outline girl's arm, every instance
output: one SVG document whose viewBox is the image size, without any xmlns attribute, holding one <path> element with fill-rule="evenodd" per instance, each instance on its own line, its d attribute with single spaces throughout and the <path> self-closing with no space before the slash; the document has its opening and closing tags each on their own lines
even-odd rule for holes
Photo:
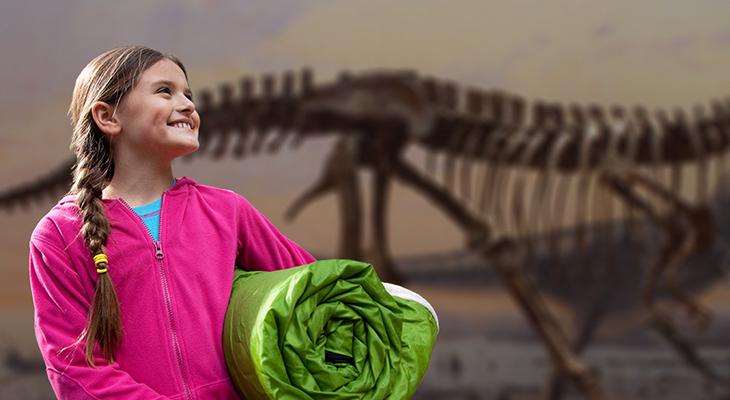
<svg viewBox="0 0 730 400">
<path fill-rule="evenodd" d="M 35 332 L 37 341 L 46 366 L 48 377 L 58 399 L 167 399 L 144 384 L 137 382 L 128 374 L 120 369 L 116 362 L 108 364 L 99 354 L 95 354 L 96 368 L 89 367 L 85 362 L 84 349 L 84 342 L 72 345 L 86 325 L 87 314 L 90 307 L 91 289 L 82 285 L 80 277 L 72 267 L 67 252 L 49 240 L 36 236 L 30 240 L 30 281 L 35 313 Z"/>
<path fill-rule="evenodd" d="M 260 270 L 269 271 L 288 268 L 311 263 L 317 260 L 314 257 L 296 243 L 285 236 L 263 215 L 241 196 L 239 196 L 238 237 L 238 252 L 236 260 L 236 265 L 247 270 Z"/>
</svg>

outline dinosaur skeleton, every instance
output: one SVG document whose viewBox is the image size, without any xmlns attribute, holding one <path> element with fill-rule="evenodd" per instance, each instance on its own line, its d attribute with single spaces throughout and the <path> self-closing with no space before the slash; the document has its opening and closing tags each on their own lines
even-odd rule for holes
<svg viewBox="0 0 730 400">
<path fill-rule="evenodd" d="M 681 109 L 668 116 L 663 110 L 652 114 L 640 107 L 629 110 L 615 105 L 608 113 L 601 107 L 534 102 L 530 107 L 523 98 L 501 91 L 458 90 L 456 84 L 420 77 L 412 71 L 379 72 L 357 75 L 345 73 L 335 82 L 314 86 L 311 71 L 304 70 L 298 80 L 293 73 L 285 73 L 278 89 L 273 75 L 265 76 L 257 86 L 251 78 L 242 79 L 238 98 L 229 84 L 221 87 L 217 104 L 209 90 L 200 92 L 198 108 L 201 115 L 200 149 L 184 160 L 202 156 L 223 157 L 229 148 L 237 159 L 265 149 L 274 154 L 288 141 L 294 148 L 310 137 L 327 134 L 340 138 L 318 181 L 291 205 L 286 217 L 293 218 L 307 203 L 330 191 L 339 192 L 343 223 L 340 257 L 362 258 L 358 168 L 370 168 L 374 171 L 372 216 L 374 248 L 370 258 L 384 281 L 401 281 L 387 247 L 385 212 L 390 179 L 394 177 L 418 190 L 444 212 L 465 232 L 467 247 L 491 263 L 545 345 L 554 367 L 553 388 L 566 376 L 592 399 L 609 398 L 592 369 L 578 357 L 582 339 L 573 344 L 549 310 L 522 263 L 534 253 L 541 233 L 571 224 L 577 226 L 576 248 L 585 252 L 586 234 L 584 227 L 594 220 L 597 210 L 604 210 L 609 220 L 635 225 L 638 215 L 666 232 L 667 241 L 655 263 L 648 269 L 642 302 L 652 312 L 654 324 L 694 367 L 713 375 L 691 347 L 677 333 L 670 314 L 655 304 L 655 289 L 663 283 L 700 324 L 706 323 L 710 315 L 679 285 L 678 272 L 686 258 L 703 251 L 711 244 L 714 229 L 707 201 L 713 189 L 725 176 L 730 130 L 730 104 L 715 100 L 710 115 L 699 105 L 689 117 Z M 10 209 L 42 197 L 52 198 L 69 187 L 71 160 L 47 176 L 0 193 L 0 208 Z M 409 144 L 420 146 L 426 153 L 424 174 L 403 157 Z M 686 165 L 696 166 L 696 192 L 692 202 L 682 195 Z M 572 186 L 577 202 L 572 222 L 566 218 L 567 198 Z M 550 242 L 546 245 L 559 256 L 563 246 Z M 616 215 L 612 205 L 616 201 L 623 205 L 623 214 Z M 441 179 L 437 175 L 438 158 L 442 158 Z"/>
</svg>

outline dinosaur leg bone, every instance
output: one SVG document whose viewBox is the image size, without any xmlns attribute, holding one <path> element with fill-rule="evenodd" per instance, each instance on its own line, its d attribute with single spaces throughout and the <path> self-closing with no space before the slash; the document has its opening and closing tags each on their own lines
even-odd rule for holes
<svg viewBox="0 0 730 400">
<path fill-rule="evenodd" d="M 398 272 L 388 248 L 386 219 L 387 203 L 391 174 L 385 152 L 378 152 L 378 161 L 374 172 L 373 191 L 373 212 L 372 216 L 374 260 L 374 265 L 380 276 L 381 280 L 386 281 L 391 283 L 402 284 L 404 280 L 403 276 Z"/>
<path fill-rule="evenodd" d="M 678 272 L 684 260 L 692 254 L 700 253 L 712 246 L 714 229 L 711 210 L 706 206 L 697 206 L 691 205 L 676 195 L 648 177 L 638 172 L 632 172 L 626 175 L 634 183 L 640 185 L 669 204 L 673 213 L 683 217 L 689 229 L 676 228 L 682 231 L 681 243 L 678 239 L 675 254 L 667 266 L 667 281 L 669 288 L 676 299 L 685 306 L 690 315 L 701 328 L 709 324 L 710 312 L 690 296 L 678 283 Z M 667 248 L 668 253 L 674 250 Z"/>
<path fill-rule="evenodd" d="M 402 161 L 395 161 L 394 170 L 397 177 L 421 191 L 447 213 L 467 234 L 469 248 L 479 252 L 481 256 L 492 262 L 512 295 L 538 333 L 547 349 L 553 363 L 560 372 L 569 377 L 593 400 L 608 398 L 592 369 L 576 356 L 567 338 L 545 304 L 535 285 L 518 265 L 519 259 L 514 241 L 504 239 L 496 241 L 492 239 L 491 227 L 467 214 L 449 194 L 427 180 Z"/>
<path fill-rule="evenodd" d="M 582 361 L 573 349 L 567 337 L 541 297 L 535 284 L 522 269 L 519 264 L 521 258 L 515 242 L 509 239 L 493 240 L 487 241 L 481 248 L 475 247 L 484 257 L 493 263 L 510 293 L 525 314 L 545 345 L 558 375 L 567 377 L 571 380 L 592 400 L 605 399 L 609 398 L 599 381 L 594 370 Z"/>
<path fill-rule="evenodd" d="M 343 221 L 341 236 L 342 240 L 339 247 L 338 257 L 354 259 L 361 259 L 362 255 L 361 249 L 362 233 L 360 195 L 357 173 L 354 163 L 353 156 L 345 140 L 340 140 L 335 146 L 320 176 L 316 182 L 290 205 L 285 214 L 286 220 L 293 220 L 299 212 L 309 203 L 333 190 L 338 192 Z"/>
</svg>

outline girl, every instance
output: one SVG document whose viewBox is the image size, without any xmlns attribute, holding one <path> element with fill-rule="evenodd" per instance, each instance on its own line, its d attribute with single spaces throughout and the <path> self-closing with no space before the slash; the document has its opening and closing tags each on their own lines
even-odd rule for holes
<svg viewBox="0 0 730 400">
<path fill-rule="evenodd" d="M 35 312 L 35 332 L 53 390 L 60 399 L 219 399 L 238 398 L 227 374 L 222 348 L 222 333 L 235 265 L 251 270 L 273 270 L 315 262 L 311 255 L 281 233 L 243 197 L 232 191 L 203 185 L 188 177 L 174 179 L 170 162 L 197 149 L 200 120 L 191 96 L 185 69 L 177 58 L 143 47 L 115 48 L 93 59 L 77 77 L 69 112 L 73 126 L 71 148 L 77 157 L 71 191 L 39 221 L 30 238 L 30 280 Z"/>
</svg>

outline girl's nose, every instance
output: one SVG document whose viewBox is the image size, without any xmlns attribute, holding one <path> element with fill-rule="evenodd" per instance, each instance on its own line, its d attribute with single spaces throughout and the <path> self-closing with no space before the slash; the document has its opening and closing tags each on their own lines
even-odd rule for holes
<svg viewBox="0 0 730 400">
<path fill-rule="evenodd" d="M 182 113 L 188 114 L 192 114 L 195 110 L 195 105 L 193 101 L 186 96 L 183 95 L 180 103 L 178 106 L 178 110 Z"/>
</svg>

